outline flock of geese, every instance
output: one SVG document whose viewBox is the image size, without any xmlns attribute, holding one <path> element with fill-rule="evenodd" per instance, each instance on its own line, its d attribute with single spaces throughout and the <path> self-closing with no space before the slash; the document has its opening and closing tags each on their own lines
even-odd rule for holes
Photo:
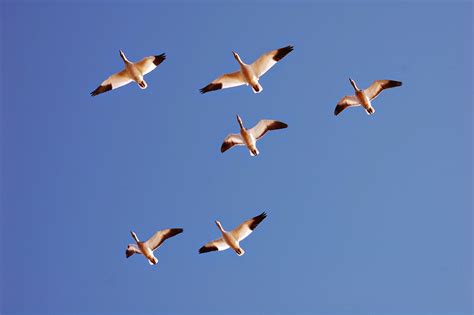
<svg viewBox="0 0 474 315">
<path fill-rule="evenodd" d="M 204 87 L 199 90 L 202 94 L 213 91 L 245 85 L 250 86 L 254 93 L 262 92 L 263 88 L 259 81 L 261 77 L 277 63 L 292 51 L 294 47 L 290 45 L 263 54 L 251 64 L 245 64 L 237 52 L 231 52 L 241 68 L 235 72 L 223 74 Z M 167 57 L 164 53 L 159 55 L 146 57 L 135 63 L 128 60 L 124 53 L 120 49 L 120 56 L 126 66 L 123 70 L 112 75 L 105 80 L 91 93 L 92 97 L 126 85 L 133 81 L 137 83 L 140 89 L 145 89 L 149 86 L 144 79 L 145 75 L 157 68 Z M 267 214 L 264 212 L 259 215 L 247 220 L 231 231 L 226 231 L 218 220 L 214 221 L 221 232 L 221 237 L 205 244 L 199 250 L 199 254 L 215 251 L 221 251 L 231 248 L 238 256 L 242 256 L 245 252 L 240 245 L 240 242 L 250 235 L 257 226 L 266 218 Z M 222 153 L 235 146 L 246 146 L 251 156 L 256 156 L 260 153 L 255 143 L 269 131 L 287 128 L 288 124 L 275 120 L 260 120 L 256 125 L 249 129 L 245 128 L 241 117 L 237 115 L 237 121 L 240 127 L 240 133 L 228 134 L 221 146 Z M 363 90 L 359 89 L 354 80 L 349 79 L 356 95 L 346 95 L 337 103 L 334 112 L 336 116 L 349 107 L 362 106 L 368 115 L 374 114 L 375 110 L 372 105 L 372 101 L 385 89 L 401 86 L 403 82 L 391 80 L 376 80 L 367 88 Z M 136 244 L 128 244 L 126 251 L 127 258 L 135 254 L 143 254 L 152 266 L 157 264 L 158 260 L 154 255 L 154 251 L 160 247 L 165 240 L 183 232 L 183 228 L 171 228 L 156 232 L 152 237 L 143 242 L 139 240 L 135 232 L 130 232 Z"/>
</svg>

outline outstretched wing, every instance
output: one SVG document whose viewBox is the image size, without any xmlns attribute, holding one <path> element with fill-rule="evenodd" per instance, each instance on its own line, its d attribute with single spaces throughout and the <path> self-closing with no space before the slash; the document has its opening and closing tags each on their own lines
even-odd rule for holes
<svg viewBox="0 0 474 315">
<path fill-rule="evenodd" d="M 352 95 L 350 96 L 344 96 L 338 103 L 334 111 L 334 115 L 336 115 L 336 116 L 345 109 L 352 106 L 360 106 L 359 100 L 358 100 L 356 96 Z"/>
<path fill-rule="evenodd" d="M 225 241 L 224 242 L 223 238 L 220 238 L 209 242 L 200 248 L 199 251 L 200 254 L 213 251 L 220 251 L 228 249 L 229 247 Z"/>
<path fill-rule="evenodd" d="M 241 136 L 242 135 L 236 134 L 229 134 L 224 140 L 224 141 L 221 147 L 221 151 L 222 153 L 231 148 L 235 145 L 244 145 L 244 141 Z"/>
<path fill-rule="evenodd" d="M 183 228 L 170 228 L 172 229 L 167 229 L 156 232 L 152 237 L 145 242 L 147 246 L 153 250 L 157 248 L 167 239 L 183 232 Z"/>
<path fill-rule="evenodd" d="M 403 82 L 391 80 L 376 80 L 366 89 L 364 90 L 364 94 L 370 99 L 372 100 L 376 98 L 381 92 L 382 90 L 399 86 L 401 86 Z"/>
<path fill-rule="evenodd" d="M 237 72 L 225 74 L 216 79 L 206 86 L 200 89 L 200 93 L 204 94 L 205 93 L 212 91 L 239 86 L 245 84 L 245 81 L 240 71 L 237 71 Z"/>
<path fill-rule="evenodd" d="M 232 233 L 232 234 L 239 242 L 244 239 L 249 235 L 250 235 L 255 228 L 266 218 L 267 214 L 263 211 L 261 214 L 246 221 L 230 232 Z"/>
<path fill-rule="evenodd" d="M 159 55 L 146 57 L 140 61 L 136 63 L 135 64 L 135 65 L 142 74 L 142 75 L 146 75 L 147 74 L 153 70 L 166 59 L 166 57 L 165 53 Z"/>
<path fill-rule="evenodd" d="M 292 46 L 288 46 L 268 52 L 260 56 L 251 66 L 255 74 L 259 77 L 263 75 L 272 67 L 295 48 Z"/>
<path fill-rule="evenodd" d="M 288 125 L 282 122 L 274 120 L 260 120 L 257 124 L 248 131 L 256 138 L 254 139 L 260 139 L 267 131 L 272 130 L 283 129 L 288 127 Z"/>
<path fill-rule="evenodd" d="M 142 254 L 142 253 L 138 247 L 134 244 L 129 244 L 126 250 L 126 258 L 128 258 L 134 254 Z"/>
<path fill-rule="evenodd" d="M 100 86 L 90 93 L 92 97 L 100 94 L 123 86 L 131 82 L 132 80 L 129 76 L 126 70 L 122 70 L 121 72 L 116 73 L 112 75 L 104 81 L 102 82 Z"/>
</svg>

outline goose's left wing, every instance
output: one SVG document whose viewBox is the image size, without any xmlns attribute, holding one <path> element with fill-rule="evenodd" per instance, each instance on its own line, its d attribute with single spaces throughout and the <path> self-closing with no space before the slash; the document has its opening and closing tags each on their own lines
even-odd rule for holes
<svg viewBox="0 0 474 315">
<path fill-rule="evenodd" d="M 232 233 L 232 234 L 239 242 L 246 238 L 247 236 L 251 234 L 254 229 L 266 218 L 267 214 L 263 211 L 261 214 L 246 221 L 230 232 Z"/>
<path fill-rule="evenodd" d="M 290 45 L 279 49 L 274 50 L 264 54 L 257 59 L 251 66 L 257 76 L 260 77 L 263 75 L 272 67 L 294 49 L 294 47 Z"/>
<path fill-rule="evenodd" d="M 372 100 L 376 98 L 381 92 L 382 90 L 390 88 L 397 87 L 402 85 L 402 82 L 398 81 L 390 80 L 375 80 L 366 90 L 365 88 L 364 93 L 368 98 Z"/>
<path fill-rule="evenodd" d="M 256 138 L 254 139 L 260 139 L 267 131 L 272 130 L 283 129 L 288 127 L 288 125 L 282 122 L 274 120 L 260 120 L 257 124 L 248 131 Z"/>
<path fill-rule="evenodd" d="M 183 228 L 170 228 L 172 229 L 167 229 L 156 232 L 151 238 L 146 241 L 146 245 L 149 247 L 153 250 L 157 248 L 167 239 L 183 232 Z"/>
<path fill-rule="evenodd" d="M 165 53 L 159 55 L 146 57 L 140 61 L 136 63 L 135 64 L 135 65 L 142 74 L 142 75 L 146 75 L 147 74 L 153 70 L 166 59 L 166 57 Z"/>
</svg>

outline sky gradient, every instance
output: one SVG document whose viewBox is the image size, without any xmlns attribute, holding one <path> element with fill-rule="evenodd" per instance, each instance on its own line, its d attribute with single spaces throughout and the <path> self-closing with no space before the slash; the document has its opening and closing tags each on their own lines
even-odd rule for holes
<svg viewBox="0 0 474 315">
<path fill-rule="evenodd" d="M 283 2 L 229 3 L 145 3 L 142 8 L 122 2 L 115 5 L 86 2 L 31 4 L 8 1 L 1 4 L 1 129 L 0 314 L 302 314 L 340 315 L 397 314 L 417 315 L 434 314 L 473 314 L 472 297 L 472 160 L 472 3 L 401 2 L 377 4 Z M 264 91 L 256 96 L 247 86 L 200 95 L 198 90 L 221 74 L 239 69 L 230 51 L 235 50 L 249 64 L 264 52 L 291 44 L 296 48 L 261 79 Z M 111 74 L 122 69 L 119 48 L 134 62 L 148 55 L 167 54 L 167 59 L 147 77 L 148 89 L 141 91 L 135 83 L 93 98 L 88 94 Z M 231 251 L 198 255 L 199 246 L 219 236 L 215 219 L 219 219 L 227 230 L 266 210 L 268 217 L 242 244 L 246 255 L 238 257 Z M 259 143 L 260 156 L 252 158 L 244 148 L 234 148 L 223 154 L 218 150 L 227 133 L 238 132 L 237 113 L 249 127 L 261 119 L 278 119 L 290 127 L 266 135 Z M 403 86 L 385 91 L 372 103 L 377 112 L 370 117 L 360 108 L 349 108 L 335 118 L 333 110 L 340 97 L 354 92 L 347 78 L 352 77 L 363 89 L 376 79 L 403 80 Z M 135 231 L 142 240 L 167 227 L 183 227 L 185 232 L 167 241 L 156 254 L 159 263 L 152 267 L 140 255 L 125 259 L 126 245 L 133 242 L 129 230 Z"/>
</svg>

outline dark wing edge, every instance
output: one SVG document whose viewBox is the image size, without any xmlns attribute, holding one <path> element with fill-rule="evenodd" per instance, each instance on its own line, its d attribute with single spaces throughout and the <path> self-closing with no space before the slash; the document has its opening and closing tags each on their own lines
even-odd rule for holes
<svg viewBox="0 0 474 315">
<path fill-rule="evenodd" d="M 289 45 L 289 46 L 284 47 L 277 50 L 277 53 L 273 56 L 273 60 L 274 60 L 277 62 L 284 58 L 287 54 L 294 50 L 294 46 Z"/>
<path fill-rule="evenodd" d="M 203 246 L 199 249 L 199 254 L 215 251 L 218 251 L 218 247 L 214 245 L 209 244 L 209 245 L 207 244 Z"/>
<path fill-rule="evenodd" d="M 108 91 L 112 90 L 112 84 L 108 84 L 106 85 L 101 85 L 95 89 L 95 90 L 90 93 L 91 97 L 92 95 L 93 97 Z"/>
<path fill-rule="evenodd" d="M 165 240 L 183 232 L 183 229 L 181 228 L 170 228 L 168 232 L 162 236 L 161 241 L 152 249 L 154 250 L 160 246 Z"/>
<path fill-rule="evenodd" d="M 165 53 L 155 56 L 153 57 L 155 57 L 153 61 L 153 64 L 154 62 L 155 66 L 157 66 L 163 62 L 166 58 L 166 54 Z"/>
<path fill-rule="evenodd" d="M 253 231 L 267 216 L 266 212 L 262 212 L 261 214 L 252 218 L 249 226 L 250 230 L 252 230 Z"/>
<path fill-rule="evenodd" d="M 200 89 L 200 93 L 203 94 L 208 92 L 217 90 L 222 89 L 223 84 L 221 83 L 211 83 L 206 86 Z"/>
</svg>

